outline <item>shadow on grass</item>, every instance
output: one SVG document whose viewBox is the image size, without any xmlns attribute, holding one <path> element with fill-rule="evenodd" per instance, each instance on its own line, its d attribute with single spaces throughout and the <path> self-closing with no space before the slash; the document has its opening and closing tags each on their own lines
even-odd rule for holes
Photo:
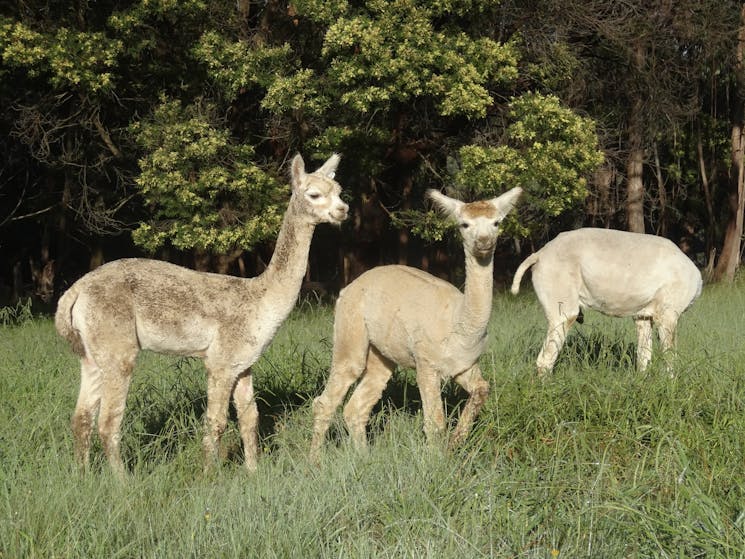
<svg viewBox="0 0 745 559">
<path fill-rule="evenodd" d="M 200 446 L 203 433 L 203 419 L 207 408 L 206 379 L 202 361 L 192 358 L 182 358 L 167 364 L 163 374 L 140 371 L 148 377 L 136 384 L 130 392 L 122 428 L 126 442 L 123 446 L 124 458 L 130 469 L 137 463 L 141 465 L 168 462 L 196 444 Z M 274 386 L 270 389 L 257 388 L 257 405 L 259 412 L 259 444 L 262 449 L 272 449 L 279 425 L 322 392 L 326 378 L 312 365 L 300 373 L 317 377 L 317 382 L 304 385 L 307 390 L 299 391 L 290 386 Z M 398 370 L 389 382 L 380 401 L 374 407 L 368 427 L 369 437 L 373 439 L 386 429 L 392 411 L 396 410 L 415 416 L 421 412 L 421 400 L 413 370 Z M 237 427 L 237 415 L 231 400 L 228 418 L 228 428 L 221 445 L 221 456 L 224 461 L 239 464 L 243 462 L 243 450 Z M 445 413 L 451 430 L 468 396 L 455 382 L 448 382 L 443 386 L 442 395 Z M 327 444 L 339 444 L 349 437 L 340 420 L 333 422 L 327 436 Z M 94 454 L 100 454 L 100 444 L 94 444 Z"/>
<path fill-rule="evenodd" d="M 422 405 L 419 389 L 416 383 L 414 371 L 397 369 L 388 383 L 380 399 L 373 408 L 367 427 L 368 440 L 371 442 L 387 429 L 392 416 L 391 412 L 401 412 L 413 417 L 421 413 Z M 450 381 L 443 386 L 441 393 L 445 414 L 448 424 L 448 431 L 453 428 L 468 398 L 468 394 L 454 382 Z M 343 421 L 333 421 L 327 434 L 326 444 L 338 446 L 348 440 L 349 436 L 343 425 Z M 352 385 L 346 397 L 351 395 L 356 385 Z M 342 403 L 339 411 L 344 408 Z"/>
<path fill-rule="evenodd" d="M 567 360 L 580 363 L 587 367 L 595 368 L 604 367 L 615 369 L 627 367 L 636 367 L 636 343 L 624 340 L 622 335 L 609 335 L 594 328 L 590 329 L 579 327 L 572 328 L 560 353 L 558 362 Z"/>
</svg>

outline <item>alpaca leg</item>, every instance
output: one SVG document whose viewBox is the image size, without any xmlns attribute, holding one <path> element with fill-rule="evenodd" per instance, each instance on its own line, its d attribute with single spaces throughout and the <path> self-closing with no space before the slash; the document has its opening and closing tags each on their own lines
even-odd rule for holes
<svg viewBox="0 0 745 559">
<path fill-rule="evenodd" d="M 423 413 L 424 431 L 428 441 L 433 444 L 445 430 L 445 418 L 441 394 L 440 378 L 436 371 L 433 367 L 423 365 L 418 363 L 417 368 L 416 376 L 422 402 Z"/>
<path fill-rule="evenodd" d="M 248 370 L 240 375 L 235 386 L 233 394 L 234 403 L 237 413 L 238 421 L 244 449 L 244 463 L 246 468 L 250 471 L 255 471 L 257 467 L 258 443 L 258 420 L 259 416 L 255 398 L 251 372 Z"/>
<path fill-rule="evenodd" d="M 673 365 L 676 343 L 676 331 L 679 313 L 671 310 L 664 313 L 660 316 L 657 322 L 657 331 L 667 372 L 671 379 L 675 377 Z"/>
<path fill-rule="evenodd" d="M 93 427 L 101 399 L 101 371 L 93 360 L 89 357 L 83 357 L 81 361 L 81 383 L 76 406 L 72 417 L 71 424 L 74 440 L 74 453 L 76 461 L 82 469 L 87 470 L 90 462 L 89 452 Z"/>
<path fill-rule="evenodd" d="M 568 330 L 576 319 L 580 310 L 578 308 L 571 314 L 549 319 L 549 325 L 546 338 L 543 345 L 536 362 L 539 377 L 543 377 L 552 371 L 560 351 L 564 344 Z"/>
<path fill-rule="evenodd" d="M 344 417 L 353 443 L 356 448 L 361 449 L 367 446 L 366 427 L 373 407 L 380 400 L 383 390 L 391 377 L 395 364 L 383 356 L 375 349 L 371 348 L 368 355 L 365 373 L 344 408 Z"/>
<path fill-rule="evenodd" d="M 227 424 L 227 414 L 231 392 L 234 390 L 235 377 L 227 374 L 225 369 L 221 369 L 208 367 L 207 390 L 207 407 L 205 418 L 203 444 L 205 455 L 205 470 L 219 462 L 219 442 Z"/>
<path fill-rule="evenodd" d="M 645 371 L 652 357 L 652 322 L 650 318 L 645 317 L 635 318 L 637 334 L 637 369 L 640 373 Z"/>
<path fill-rule="evenodd" d="M 326 434 L 330 425 L 333 415 L 351 386 L 359 377 L 363 369 L 359 366 L 334 364 L 330 374 L 325 388 L 321 395 L 314 399 L 313 404 L 314 417 L 313 432 L 310 454 L 313 460 L 317 460 L 324 442 Z"/>
<path fill-rule="evenodd" d="M 123 417 L 136 354 L 132 356 L 119 360 L 118 364 L 114 358 L 108 361 L 116 363 L 113 367 L 104 369 L 102 373 L 102 390 L 98 423 L 98 432 L 107 458 L 114 472 L 120 477 L 125 477 L 125 468 L 120 455 L 120 428 Z"/>
<path fill-rule="evenodd" d="M 463 442 L 469 434 L 474 421 L 489 394 L 489 385 L 482 376 L 479 365 L 476 364 L 465 372 L 457 376 L 454 380 L 469 393 L 469 398 L 461 413 L 458 423 L 451 440 L 451 447 L 457 446 Z"/>
<path fill-rule="evenodd" d="M 340 298 L 337 304 L 334 328 L 334 340 L 331 370 L 324 391 L 313 401 L 314 420 L 310 454 L 311 460 L 317 461 L 332 419 L 338 407 L 342 402 L 351 385 L 362 375 L 365 369 L 369 347 L 367 335 L 363 321 L 354 315 L 355 309 L 346 309 L 344 305 L 345 299 Z"/>
</svg>

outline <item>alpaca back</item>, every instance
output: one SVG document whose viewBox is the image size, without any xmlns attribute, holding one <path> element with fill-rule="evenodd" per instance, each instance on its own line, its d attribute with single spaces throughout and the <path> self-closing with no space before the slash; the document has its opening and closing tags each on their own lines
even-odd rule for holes
<svg viewBox="0 0 745 559">
<path fill-rule="evenodd" d="M 370 344 L 377 348 L 384 356 L 402 366 L 415 367 L 418 355 L 426 353 L 433 361 L 442 356 L 443 348 L 450 340 L 455 324 L 455 318 L 462 304 L 463 294 L 451 284 L 420 270 L 400 265 L 375 267 L 363 274 L 343 290 L 337 302 L 335 324 L 335 345 L 343 341 L 346 332 L 356 332 L 351 323 L 363 323 Z"/>
<path fill-rule="evenodd" d="M 72 311 L 65 311 L 61 304 L 57 314 L 71 314 L 71 327 L 85 334 L 93 334 L 97 331 L 116 330 L 122 343 L 135 344 L 141 349 L 201 357 L 221 331 L 233 331 L 235 339 L 247 334 L 247 321 L 256 314 L 257 296 L 245 289 L 250 280 L 190 270 L 167 262 L 144 259 L 122 259 L 104 265 L 84 276 L 68 291 L 77 294 Z"/>
</svg>

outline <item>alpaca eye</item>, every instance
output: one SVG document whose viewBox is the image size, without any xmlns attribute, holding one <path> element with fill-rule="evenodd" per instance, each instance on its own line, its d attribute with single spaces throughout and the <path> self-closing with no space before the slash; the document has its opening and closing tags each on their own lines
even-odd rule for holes
<svg viewBox="0 0 745 559">
<path fill-rule="evenodd" d="M 308 194 L 308 197 L 312 199 L 312 200 L 316 200 L 320 198 L 322 196 L 318 193 L 313 192 Z"/>
<path fill-rule="evenodd" d="M 496 221 L 493 223 L 494 227 L 499 227 L 500 223 L 500 221 Z"/>
<path fill-rule="evenodd" d="M 469 224 L 467 223 L 461 223 L 460 226 L 462 229 L 467 229 L 469 226 Z"/>
</svg>

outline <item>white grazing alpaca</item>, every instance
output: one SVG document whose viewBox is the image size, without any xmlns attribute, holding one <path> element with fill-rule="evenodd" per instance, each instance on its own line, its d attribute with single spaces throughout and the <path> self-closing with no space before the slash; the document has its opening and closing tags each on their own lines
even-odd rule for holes
<svg viewBox="0 0 745 559">
<path fill-rule="evenodd" d="M 486 201 L 464 203 L 430 189 L 427 194 L 459 226 L 465 251 L 466 279 L 464 294 L 448 283 L 418 269 L 399 265 L 377 267 L 363 274 L 343 290 L 336 304 L 332 366 L 325 390 L 314 402 L 314 421 L 311 456 L 317 460 L 332 417 L 351 385 L 360 380 L 344 409 L 344 417 L 355 446 L 364 448 L 367 443 L 365 430 L 372 408 L 379 399 L 396 365 L 416 369 L 416 377 L 422 400 L 425 433 L 430 440 L 446 428 L 440 390 L 441 381 L 452 378 L 470 394 L 451 441 L 455 446 L 469 434 L 472 423 L 488 394 L 489 388 L 479 369 L 478 360 L 484 349 L 487 338 L 486 331 L 492 308 L 493 258 L 500 223 L 514 206 L 522 191 L 516 187 L 499 197 Z"/>
<path fill-rule="evenodd" d="M 207 466 L 217 459 L 219 440 L 226 426 L 229 401 L 232 393 L 238 417 L 247 469 L 256 469 L 258 416 L 250 369 L 271 341 L 277 330 L 295 305 L 307 266 L 309 249 L 315 226 L 323 222 L 337 224 L 347 218 L 348 206 L 340 198 L 340 185 L 332 179 L 340 158 L 334 154 L 315 172 L 306 174 L 302 157 L 296 154 L 291 163 L 292 195 L 281 227 L 272 259 L 262 276 L 247 279 L 195 271 L 164 262 L 146 259 L 122 259 L 102 266 L 82 277 L 60 298 L 55 318 L 56 329 L 81 357 L 81 387 L 72 420 L 76 460 L 84 467 L 88 466 L 92 428 L 98 414 L 98 431 L 107 457 L 114 471 L 121 476 L 125 470 L 120 454 L 120 427 L 135 359 L 140 349 L 204 358 L 208 378 L 204 442 Z"/>
<path fill-rule="evenodd" d="M 605 229 L 585 228 L 562 233 L 524 261 L 516 272 L 511 291 L 517 295 L 522 275 L 532 266 L 532 280 L 536 295 L 543 308 L 548 324 L 547 336 L 537 360 L 538 373 L 542 376 L 552 370 L 570 327 L 584 308 L 594 309 L 611 316 L 634 318 L 638 334 L 637 369 L 644 372 L 652 356 L 652 326 L 656 325 L 663 351 L 671 350 L 675 344 L 675 331 L 679 317 L 701 293 L 702 277 L 697 267 L 677 246 L 667 239 L 652 235 Z M 673 373 L 668 359 L 668 372 Z"/>
</svg>

